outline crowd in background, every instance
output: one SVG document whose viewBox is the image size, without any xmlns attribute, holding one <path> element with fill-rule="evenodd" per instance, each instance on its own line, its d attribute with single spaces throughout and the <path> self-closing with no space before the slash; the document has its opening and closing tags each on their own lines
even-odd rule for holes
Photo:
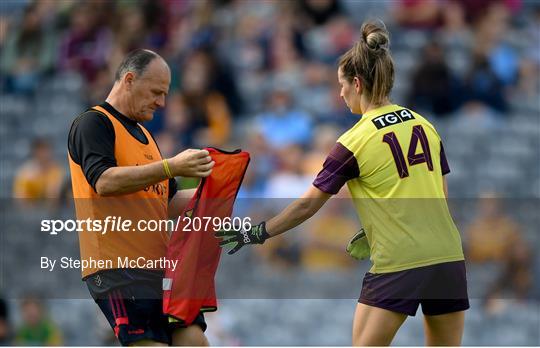
<svg viewBox="0 0 540 348">
<path fill-rule="evenodd" d="M 398 74 L 394 95 L 395 100 L 432 118 L 452 117 L 476 127 L 495 127 L 507 117 L 509 108 L 539 110 L 540 72 L 540 8 L 532 3 L 517 0 L 497 1 L 407 1 L 373 2 L 324 0 L 320 1 L 52 1 L 44 0 L 11 7 L 16 16 L 3 16 L 1 77 L 4 93 L 32 95 L 40 92 L 40 82 L 48 76 L 66 71 L 75 72 L 83 78 L 87 106 L 102 102 L 111 87 L 115 69 L 127 52 L 138 47 L 153 49 L 164 57 L 171 66 L 173 77 L 166 108 L 158 112 L 147 126 L 157 138 L 164 156 L 170 156 L 187 147 L 198 146 L 230 147 L 238 144 L 255 155 L 251 168 L 255 173 L 250 191 L 262 197 L 282 197 L 283 186 L 299 187 L 299 191 L 306 185 L 283 185 L 309 180 L 318 172 L 322 159 L 337 136 L 356 121 L 339 98 L 335 60 L 358 39 L 358 24 L 371 13 L 384 20 L 391 31 L 393 49 L 401 54 L 394 56 Z M 21 169 L 14 189 L 16 197 L 41 196 L 49 197 L 61 189 L 58 167 L 43 168 L 35 161 Z M 21 186 L 32 172 L 47 172 L 47 190 L 28 187 L 26 193 Z M 402 60 L 413 61 L 410 71 L 401 71 L 408 64 Z"/>
<path fill-rule="evenodd" d="M 227 149 L 239 147 L 250 152 L 252 160 L 239 194 L 240 199 L 299 197 L 311 183 L 330 149 L 341 133 L 357 121 L 339 98 L 335 60 L 359 39 L 359 26 L 365 18 L 381 18 L 390 30 L 397 72 L 392 100 L 423 114 L 434 121 L 447 120 L 487 131 L 504 128 L 512 114 L 519 111 L 540 113 L 540 5 L 532 0 L 400 0 L 390 1 L 322 0 L 283 1 L 278 0 L 206 1 L 169 0 L 71 1 L 42 0 L 38 1 L 3 1 L 0 22 L 0 83 L 3 95 L 18 95 L 33 101 L 44 81 L 62 73 L 76 74 L 83 82 L 81 96 L 85 108 L 103 102 L 113 83 L 114 71 L 127 52 L 140 47 L 151 49 L 162 55 L 171 67 L 172 81 L 166 108 L 156 112 L 154 120 L 144 125 L 154 134 L 164 157 L 171 156 L 188 147 L 214 146 Z M 499 262 L 501 275 L 486 292 L 486 309 L 496 310 L 490 300 L 509 290 L 516 298 L 527 298 L 533 283 L 531 264 L 534 252 L 523 236 L 519 223 L 504 215 L 495 191 L 479 201 L 478 214 L 463 232 L 466 252 L 472 263 Z M 354 270 L 355 264 L 342 250 L 347 240 L 359 226 L 349 201 L 337 200 L 320 214 L 296 238 L 271 240 L 258 256 L 278 268 L 299 267 L 312 271 Z M 28 161 L 21 164 L 13 179 L 13 197 L 36 201 L 69 196 L 66 164 L 56 154 L 65 155 L 65 149 L 56 149 L 50 139 L 38 136 L 33 141 Z M 35 318 L 42 305 L 29 299 L 22 311 L 30 311 L 29 326 L 49 333 L 47 339 L 32 336 L 23 325 L 17 332 L 16 343 L 61 343 L 61 335 Z M 254 211 L 238 202 L 243 214 L 262 219 L 270 213 L 260 209 Z M 69 115 L 59 127 L 68 127 L 75 115 Z M 4 327 L 0 317 L 0 338 Z"/>
<path fill-rule="evenodd" d="M 10 9 L 18 16 L 3 16 L 1 79 L 4 93 L 32 95 L 39 92 L 40 82 L 48 76 L 65 71 L 75 71 L 83 77 L 86 102 L 89 106 L 102 102 L 111 87 L 115 69 L 126 53 L 135 48 L 146 47 L 160 53 L 171 66 L 173 77 L 167 104 L 147 126 L 155 135 L 165 156 L 173 155 L 183 148 L 194 146 L 226 146 L 239 145 L 255 154 L 252 170 L 256 173 L 252 189 L 263 197 L 280 197 L 282 181 L 310 179 L 320 169 L 320 162 L 337 136 L 355 121 L 338 95 L 335 61 L 358 37 L 358 24 L 371 13 L 385 20 L 392 34 L 392 47 L 399 53 L 404 46 L 416 46 L 416 50 L 406 49 L 407 59 L 401 54 L 394 57 L 399 75 L 394 100 L 431 117 L 454 117 L 481 127 L 490 127 L 507 118 L 509 108 L 527 108 L 538 111 L 540 51 L 538 47 L 540 27 L 540 7 L 528 2 L 516 0 L 496 1 L 437 0 L 376 2 L 346 1 L 94 1 L 53 1 L 43 0 Z M 21 169 L 21 181 L 40 168 L 39 164 Z M 53 185 L 46 190 L 29 194 L 51 196 L 61 185 Z M 402 59 L 414 60 L 410 72 L 399 72 L 405 64 Z M 54 172 L 48 182 L 57 180 L 58 168 L 42 168 Z M 17 183 L 14 191 L 17 197 L 27 197 Z M 291 153 L 300 159 L 291 161 Z"/>
</svg>

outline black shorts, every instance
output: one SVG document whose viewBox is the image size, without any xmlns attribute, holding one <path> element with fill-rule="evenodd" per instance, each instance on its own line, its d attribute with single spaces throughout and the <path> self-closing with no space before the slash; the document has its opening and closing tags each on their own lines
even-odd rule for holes
<svg viewBox="0 0 540 348">
<path fill-rule="evenodd" d="M 124 346 L 130 345 L 137 341 L 144 340 L 151 340 L 171 345 L 172 331 L 177 328 L 187 327 L 180 321 L 169 322 L 169 317 L 162 313 L 162 292 L 161 287 L 154 284 L 146 283 L 133 283 L 109 290 L 105 293 L 95 293 L 89 286 L 90 292 L 107 319 L 120 343 Z M 204 332 L 207 326 L 203 315 L 201 312 L 192 324 L 200 326 Z"/>
<path fill-rule="evenodd" d="M 409 315 L 414 317 L 420 304 L 422 306 L 422 312 L 426 315 L 438 315 L 465 310 L 469 308 L 465 265 L 464 261 L 457 261 L 416 268 L 397 272 L 373 274 L 368 272 L 364 278 L 361 294 L 358 302 L 371 306 Z"/>
</svg>

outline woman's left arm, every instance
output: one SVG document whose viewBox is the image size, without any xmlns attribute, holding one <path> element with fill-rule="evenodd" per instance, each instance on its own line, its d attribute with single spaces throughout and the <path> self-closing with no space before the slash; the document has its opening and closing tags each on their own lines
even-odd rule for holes
<svg viewBox="0 0 540 348">
<path fill-rule="evenodd" d="M 216 237 L 221 238 L 220 246 L 225 247 L 231 247 L 227 254 L 234 254 L 245 245 L 252 244 L 262 244 L 269 238 L 285 232 L 297 226 L 315 214 L 325 203 L 331 196 L 331 194 L 325 193 L 312 185 L 304 194 L 301 198 L 297 199 L 276 216 L 266 222 L 263 222 L 248 229 L 237 229 L 233 228 L 227 229 L 223 229 L 215 233 Z"/>
</svg>

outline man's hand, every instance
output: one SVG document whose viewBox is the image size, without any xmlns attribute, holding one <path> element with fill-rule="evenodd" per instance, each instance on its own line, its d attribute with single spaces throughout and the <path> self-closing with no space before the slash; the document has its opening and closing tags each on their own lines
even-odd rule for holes
<svg viewBox="0 0 540 348">
<path fill-rule="evenodd" d="M 346 249 L 347 253 L 352 257 L 359 260 L 363 260 L 369 258 L 370 254 L 370 247 L 364 230 L 362 227 L 353 237 L 349 242 Z"/>
<path fill-rule="evenodd" d="M 222 247 L 227 246 L 231 246 L 231 248 L 228 252 L 229 256 L 235 253 L 246 244 L 263 244 L 266 239 L 270 237 L 266 230 L 265 221 L 259 224 L 251 227 L 250 229 L 246 230 L 240 227 L 235 229 L 234 227 L 230 229 L 225 230 L 221 230 L 215 233 L 215 237 L 222 238 L 219 245 Z"/>
<path fill-rule="evenodd" d="M 173 176 L 194 177 L 205 177 L 209 176 L 215 163 L 211 158 L 207 150 L 188 149 L 167 160 L 172 174 Z"/>
</svg>

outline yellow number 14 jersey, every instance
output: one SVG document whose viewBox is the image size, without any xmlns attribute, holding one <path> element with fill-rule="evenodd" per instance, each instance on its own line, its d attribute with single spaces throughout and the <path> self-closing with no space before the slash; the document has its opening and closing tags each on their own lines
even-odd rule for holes
<svg viewBox="0 0 540 348">
<path fill-rule="evenodd" d="M 441 140 L 435 129 L 425 118 L 414 112 L 398 105 L 388 105 L 370 111 L 364 114 L 361 120 L 338 139 L 338 143 L 357 166 L 357 177 L 348 178 L 347 184 L 369 241 L 373 266 L 370 272 L 375 273 L 386 273 L 464 259 L 459 233 L 450 215 L 443 188 L 443 175 L 449 171 Z"/>
</svg>

